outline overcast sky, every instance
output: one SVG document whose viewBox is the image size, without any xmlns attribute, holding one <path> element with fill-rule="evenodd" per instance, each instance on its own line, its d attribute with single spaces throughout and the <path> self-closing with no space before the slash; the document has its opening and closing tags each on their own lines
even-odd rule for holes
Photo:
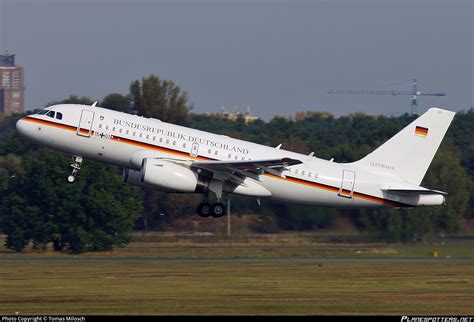
<svg viewBox="0 0 474 322">
<path fill-rule="evenodd" d="M 419 113 L 431 106 L 439 106 L 458 111 L 473 106 L 473 2 L 456 0 L 302 1 L 229 1 L 176 0 L 172 1 L 52 0 L 0 0 L 0 51 L 7 49 L 16 55 L 16 63 L 25 67 L 26 83 L 26 103 L 28 109 L 42 107 L 49 102 L 75 94 L 99 100 L 111 92 L 127 93 L 130 82 L 153 73 L 164 79 L 172 80 L 188 92 L 195 112 L 219 111 L 221 106 L 243 110 L 251 105 L 252 113 L 268 119 L 277 114 L 293 115 L 297 111 L 328 111 L 340 116 L 357 111 L 372 114 L 400 114 L 409 110 L 409 96 L 330 95 L 326 92 L 331 88 L 410 90 L 410 82 L 389 86 L 384 85 L 417 78 L 421 91 L 447 91 L 446 98 L 419 98 Z"/>
</svg>

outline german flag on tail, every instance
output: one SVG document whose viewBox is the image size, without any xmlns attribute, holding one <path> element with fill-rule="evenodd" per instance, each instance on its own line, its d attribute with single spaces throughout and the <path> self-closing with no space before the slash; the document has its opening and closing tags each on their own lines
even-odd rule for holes
<svg viewBox="0 0 474 322">
<path fill-rule="evenodd" d="M 429 129 L 424 127 L 418 126 L 416 126 L 415 133 L 422 136 L 427 136 L 428 134 Z"/>
</svg>

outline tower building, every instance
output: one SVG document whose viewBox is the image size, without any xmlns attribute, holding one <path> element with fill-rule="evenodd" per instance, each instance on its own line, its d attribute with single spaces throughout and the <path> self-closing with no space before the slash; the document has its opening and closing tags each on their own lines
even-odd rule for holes
<svg viewBox="0 0 474 322">
<path fill-rule="evenodd" d="M 23 67 L 15 64 L 15 55 L 10 55 L 7 53 L 0 55 L 0 113 L 7 115 L 11 115 L 15 113 L 25 113 L 24 92 L 24 74 Z"/>
</svg>

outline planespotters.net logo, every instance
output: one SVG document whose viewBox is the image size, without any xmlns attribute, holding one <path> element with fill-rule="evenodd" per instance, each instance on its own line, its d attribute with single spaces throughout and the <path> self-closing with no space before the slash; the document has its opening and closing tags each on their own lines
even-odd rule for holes
<svg viewBox="0 0 474 322">
<path fill-rule="evenodd" d="M 411 317 L 407 316 L 402 316 L 401 321 L 402 322 L 474 322 L 474 318 L 473 316 L 463 317 L 445 317 L 447 316 L 439 317 L 427 317 L 415 316 Z"/>
</svg>

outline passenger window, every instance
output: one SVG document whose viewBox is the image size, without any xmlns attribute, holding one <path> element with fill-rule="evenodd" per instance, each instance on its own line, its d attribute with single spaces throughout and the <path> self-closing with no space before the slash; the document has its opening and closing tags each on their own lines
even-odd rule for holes
<svg viewBox="0 0 474 322">
<path fill-rule="evenodd" d="M 153 139 L 154 142 L 156 140 L 156 136 L 154 136 Z"/>
<path fill-rule="evenodd" d="M 218 155 L 218 151 L 216 150 L 214 154 L 217 156 Z"/>
<path fill-rule="evenodd" d="M 235 160 L 238 160 L 238 155 L 235 155 Z"/>
<path fill-rule="evenodd" d="M 102 124 L 99 124 L 99 128 L 102 128 Z"/>
<path fill-rule="evenodd" d="M 132 135 L 135 136 L 136 134 L 136 132 L 133 132 Z"/>
<path fill-rule="evenodd" d="M 186 143 L 183 143 L 183 148 L 186 148 Z"/>
<path fill-rule="evenodd" d="M 166 142 L 166 144 L 169 144 L 169 139 L 167 139 Z"/>
<path fill-rule="evenodd" d="M 62 120 L 62 113 L 58 112 L 56 114 L 56 119 Z"/>
<path fill-rule="evenodd" d="M 231 158 L 231 154 L 228 154 L 228 158 L 230 159 Z"/>
<path fill-rule="evenodd" d="M 160 138 L 159 141 L 160 143 L 163 142 L 163 138 Z"/>
<path fill-rule="evenodd" d="M 211 154 L 212 153 L 211 149 L 208 149 L 208 153 Z"/>
<path fill-rule="evenodd" d="M 53 118 L 54 118 L 55 114 L 55 112 L 54 111 L 50 111 L 45 115 L 50 117 Z"/>
<path fill-rule="evenodd" d="M 126 130 L 126 134 L 129 134 L 129 130 Z"/>
<path fill-rule="evenodd" d="M 143 134 L 141 133 L 140 132 L 139 137 L 142 138 Z"/>
<path fill-rule="evenodd" d="M 176 145 L 176 141 L 173 141 L 173 145 Z"/>
<path fill-rule="evenodd" d="M 119 132 L 120 133 L 122 133 L 122 129 L 120 127 Z"/>
<path fill-rule="evenodd" d="M 149 135 L 146 135 L 146 139 L 148 140 L 149 139 Z"/>
<path fill-rule="evenodd" d="M 302 171 L 302 175 L 304 176 L 305 175 L 305 171 Z"/>
<path fill-rule="evenodd" d="M 105 128 L 107 131 L 109 128 L 108 124 Z"/>
</svg>

